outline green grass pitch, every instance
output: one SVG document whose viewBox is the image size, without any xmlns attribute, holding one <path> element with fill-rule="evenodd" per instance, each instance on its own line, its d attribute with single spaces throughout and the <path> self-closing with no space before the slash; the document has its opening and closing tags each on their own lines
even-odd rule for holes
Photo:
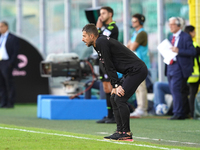
<svg viewBox="0 0 200 150">
<path fill-rule="evenodd" d="M 190 119 L 178 121 L 173 121 L 167 120 L 167 117 L 151 117 L 151 116 L 139 119 L 131 119 L 131 128 L 133 135 L 134 142 L 116 141 L 104 140 L 103 137 L 113 133 L 116 127 L 116 124 L 99 124 L 95 123 L 95 120 L 49 120 L 37 118 L 37 105 L 16 105 L 15 109 L 0 109 L 0 150 L 51 150 L 72 150 L 81 149 L 105 150 L 109 149 L 118 150 L 135 149 L 133 150 L 167 149 L 183 149 L 185 150 L 200 149 L 200 121 Z"/>
</svg>

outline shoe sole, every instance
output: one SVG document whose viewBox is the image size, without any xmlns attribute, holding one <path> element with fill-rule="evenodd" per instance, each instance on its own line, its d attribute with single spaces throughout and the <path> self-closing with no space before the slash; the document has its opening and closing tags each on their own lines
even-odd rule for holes
<svg viewBox="0 0 200 150">
<path fill-rule="evenodd" d="M 127 139 L 125 140 L 117 140 L 120 141 L 126 141 L 133 142 L 135 140 L 131 139 Z"/>
<path fill-rule="evenodd" d="M 112 140 L 110 139 L 104 138 L 104 140 Z"/>
<path fill-rule="evenodd" d="M 126 141 L 133 142 L 135 140 L 131 139 L 121 140 L 109 139 L 104 138 L 104 140 L 119 141 Z"/>
<path fill-rule="evenodd" d="M 105 140 L 118 141 L 120 140 L 112 139 L 104 138 Z"/>
</svg>

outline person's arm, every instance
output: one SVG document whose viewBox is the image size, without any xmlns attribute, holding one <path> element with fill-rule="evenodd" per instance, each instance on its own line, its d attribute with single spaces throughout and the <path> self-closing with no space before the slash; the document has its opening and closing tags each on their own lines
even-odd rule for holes
<svg viewBox="0 0 200 150">
<path fill-rule="evenodd" d="M 173 50 L 173 48 L 175 49 L 176 48 L 176 50 L 173 51 L 178 53 L 178 55 L 181 55 L 181 56 L 196 56 L 196 51 L 193 45 L 193 42 L 190 36 L 188 36 L 185 38 L 185 41 L 181 41 L 186 43 L 186 48 L 185 49 L 182 49 L 182 48 L 177 48 L 176 46 L 175 48 L 173 47 L 172 50 Z"/>
<path fill-rule="evenodd" d="M 138 34 L 135 40 L 135 41 L 130 43 L 130 48 L 129 49 L 133 51 L 136 51 L 139 46 L 140 45 L 147 46 L 144 44 L 147 44 L 147 36 L 146 32 L 143 31 L 139 33 Z"/>
<path fill-rule="evenodd" d="M 139 43 L 135 42 L 131 42 L 129 46 L 129 49 L 133 51 L 136 51 L 137 47 L 138 49 Z"/>
<path fill-rule="evenodd" d="M 129 40 L 126 47 L 130 49 L 131 40 Z"/>
<path fill-rule="evenodd" d="M 15 65 L 15 61 L 16 61 L 19 49 L 19 41 L 18 37 L 13 36 L 13 37 L 12 41 L 13 39 L 12 51 L 11 58 L 9 60 L 12 65 Z"/>
<path fill-rule="evenodd" d="M 113 58 L 111 54 L 109 44 L 106 40 L 107 39 L 101 39 L 101 42 L 100 40 L 96 42 L 96 47 L 101 50 L 102 55 L 106 71 L 108 75 L 111 79 L 111 84 L 113 87 L 114 88 L 118 87 L 120 84 L 120 79 L 118 79 L 117 71 L 116 70 L 112 61 Z"/>
<path fill-rule="evenodd" d="M 100 16 L 99 15 L 96 25 L 97 29 L 101 28 L 103 25 L 103 23 Z"/>
</svg>

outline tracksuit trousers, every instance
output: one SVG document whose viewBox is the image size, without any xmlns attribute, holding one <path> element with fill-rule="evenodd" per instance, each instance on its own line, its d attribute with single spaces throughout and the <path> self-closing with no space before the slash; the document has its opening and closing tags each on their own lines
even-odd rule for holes
<svg viewBox="0 0 200 150">
<path fill-rule="evenodd" d="M 140 84 L 146 79 L 148 72 L 147 67 L 145 66 L 138 71 L 134 73 L 127 73 L 129 74 L 124 77 L 123 76 L 123 81 L 121 85 L 125 92 L 125 95 L 120 97 L 115 94 L 112 94 L 111 97 L 111 102 L 113 109 L 113 110 L 117 125 L 117 131 L 122 132 L 130 132 L 130 111 L 127 102 L 129 98 L 133 95 Z"/>
</svg>

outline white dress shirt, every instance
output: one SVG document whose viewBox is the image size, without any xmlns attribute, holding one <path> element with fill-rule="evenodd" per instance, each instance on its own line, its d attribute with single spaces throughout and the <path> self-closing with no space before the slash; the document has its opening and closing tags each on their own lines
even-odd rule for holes
<svg viewBox="0 0 200 150">
<path fill-rule="evenodd" d="M 173 34 L 174 37 L 175 35 L 175 40 L 174 47 L 177 47 L 178 46 L 178 42 L 180 37 L 181 30 L 179 30 L 179 31 Z"/>
<path fill-rule="evenodd" d="M 175 35 L 175 40 L 174 47 L 177 47 L 178 45 L 179 40 L 181 31 L 181 28 L 179 31 L 173 34 L 174 37 Z M 176 57 L 174 57 L 173 60 L 176 61 Z"/>
<path fill-rule="evenodd" d="M 1 60 L 8 60 L 9 58 L 6 48 L 6 43 L 9 32 L 7 31 L 6 33 L 2 34 L 1 33 L 0 40 L 0 52 Z"/>
</svg>

